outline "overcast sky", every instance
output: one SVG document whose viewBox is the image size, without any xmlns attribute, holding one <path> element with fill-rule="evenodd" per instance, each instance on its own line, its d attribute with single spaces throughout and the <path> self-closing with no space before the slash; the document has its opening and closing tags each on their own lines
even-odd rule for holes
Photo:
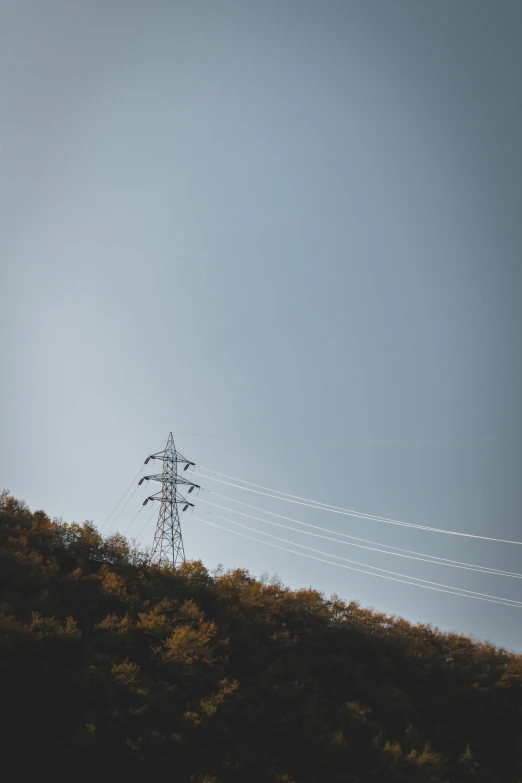
<svg viewBox="0 0 522 783">
<path fill-rule="evenodd" d="M 522 3 L 472 0 L 251 1 L 0 0 L 0 256 L 2 267 L 2 351 L 0 483 L 32 506 L 71 521 L 93 520 L 100 527 L 150 451 L 172 430 L 180 451 L 199 464 L 257 483 L 364 512 L 458 531 L 522 540 L 520 475 L 522 175 Z M 390 582 L 264 546 L 186 518 L 183 527 L 188 558 L 276 574 L 291 586 L 311 586 L 382 610 L 522 649 L 520 610 Z M 205 487 L 254 505 L 338 531 L 441 556 L 522 572 L 522 547 L 418 531 L 319 512 L 204 481 Z M 437 582 L 522 600 L 522 582 L 378 554 L 288 532 L 235 515 L 237 521 L 337 555 Z M 115 524 L 121 531 L 129 524 L 147 493 L 141 486 Z M 128 532 L 137 535 L 150 513 L 147 506 Z M 145 545 L 152 540 L 153 520 L 140 537 Z"/>
</svg>

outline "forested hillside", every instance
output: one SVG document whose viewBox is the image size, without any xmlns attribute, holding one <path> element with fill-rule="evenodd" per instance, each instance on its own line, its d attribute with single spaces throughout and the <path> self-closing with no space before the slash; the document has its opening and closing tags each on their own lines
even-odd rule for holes
<svg viewBox="0 0 522 783">
<path fill-rule="evenodd" d="M 92 524 L 68 524 L 50 520 L 43 511 L 34 512 L 4 492 L 0 500 L 0 622 L 2 766 L 5 780 L 25 780 L 28 769 L 48 781 L 164 779 L 178 783 L 252 783 L 264 781 L 295 783 L 518 782 L 522 779 L 522 657 L 485 644 L 361 608 L 357 602 L 324 597 L 310 589 L 296 591 L 254 578 L 243 570 L 210 574 L 199 561 L 175 570 L 146 567 L 144 556 L 118 535 L 103 540 Z"/>
</svg>

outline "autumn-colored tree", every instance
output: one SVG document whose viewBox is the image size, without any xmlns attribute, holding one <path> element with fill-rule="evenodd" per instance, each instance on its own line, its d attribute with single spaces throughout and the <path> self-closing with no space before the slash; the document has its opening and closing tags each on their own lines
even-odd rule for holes
<svg viewBox="0 0 522 783">
<path fill-rule="evenodd" d="M 117 533 L 104 540 L 92 523 L 68 524 L 52 519 L 4 492 L 0 494 L 0 732 L 5 777 L 27 778 L 30 772 L 52 781 L 132 781 L 165 774 L 178 783 L 383 783 L 516 783 L 522 779 L 522 656 L 468 638 L 363 609 L 356 600 L 329 599 L 310 589 L 292 591 L 275 579 L 257 579 L 242 569 L 209 573 L 201 562 L 187 563 L 177 570 L 147 566 L 145 554 Z"/>
</svg>

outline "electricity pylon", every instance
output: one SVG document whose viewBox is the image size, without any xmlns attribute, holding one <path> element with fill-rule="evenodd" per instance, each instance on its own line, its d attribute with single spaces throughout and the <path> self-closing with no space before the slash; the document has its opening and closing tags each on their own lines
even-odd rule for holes
<svg viewBox="0 0 522 783">
<path fill-rule="evenodd" d="M 160 501 L 160 506 L 150 558 L 150 562 L 161 566 L 170 563 L 176 568 L 185 561 L 185 556 L 181 528 L 179 506 L 182 506 L 182 512 L 193 505 L 182 495 L 178 489 L 180 485 L 189 486 L 188 494 L 200 487 L 182 476 L 178 475 L 178 465 L 186 462 L 183 472 L 196 464 L 189 461 L 176 451 L 172 432 L 170 432 L 164 450 L 148 456 L 145 461 L 146 465 L 151 459 L 163 461 L 162 473 L 146 476 L 141 479 L 139 485 L 145 480 L 156 481 L 161 481 L 162 487 L 160 491 L 146 498 L 143 505 L 151 501 Z"/>
</svg>

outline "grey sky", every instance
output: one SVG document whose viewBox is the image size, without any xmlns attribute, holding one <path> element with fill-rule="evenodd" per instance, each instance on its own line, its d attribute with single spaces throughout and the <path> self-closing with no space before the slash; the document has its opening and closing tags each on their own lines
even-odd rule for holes
<svg viewBox="0 0 522 783">
<path fill-rule="evenodd" d="M 522 5 L 516 2 L 371 2 L 177 2 L 0 0 L 0 242 L 3 288 L 0 482 L 32 505 L 70 520 L 103 522 L 145 457 L 172 428 L 180 451 L 205 466 L 307 497 L 417 523 L 522 540 L 520 471 L 522 175 L 521 141 Z M 309 585 L 417 620 L 459 630 L 521 649 L 519 610 L 444 595 L 380 580 L 285 553 L 185 520 L 187 556 L 273 574 L 294 586 Z M 522 572 L 522 549 L 394 528 L 257 500 L 230 490 L 239 499 L 317 524 L 413 549 Z M 331 545 L 333 553 L 427 579 L 522 599 L 521 582 L 426 566 Z M 117 523 L 126 527 L 145 493 L 137 493 Z M 293 538 L 322 549 L 315 539 Z M 142 536 L 149 543 L 153 524 Z"/>
</svg>

